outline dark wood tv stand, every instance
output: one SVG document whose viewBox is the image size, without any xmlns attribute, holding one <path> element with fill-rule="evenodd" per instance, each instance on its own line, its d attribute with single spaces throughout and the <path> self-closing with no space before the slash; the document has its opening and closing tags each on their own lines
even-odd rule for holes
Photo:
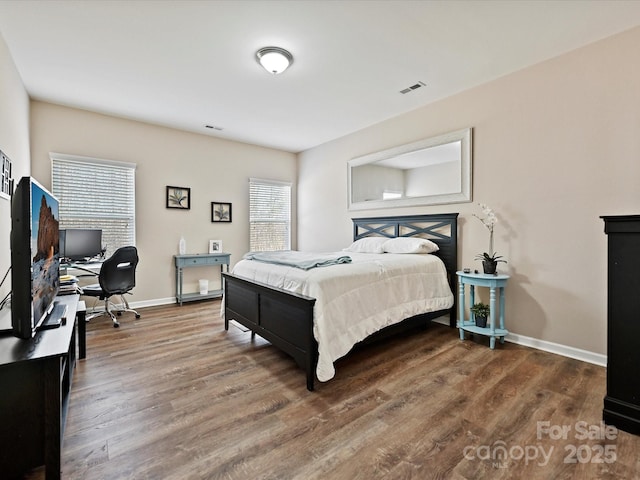
<svg viewBox="0 0 640 480">
<path fill-rule="evenodd" d="M 0 336 L 0 454 L 0 470 L 3 478 L 19 478 L 35 467 L 45 465 L 46 479 L 61 479 L 61 447 L 76 357 L 76 319 L 80 337 L 80 358 L 85 357 L 85 312 L 82 304 L 78 309 L 79 295 L 58 296 L 57 300 L 67 304 L 66 323 L 57 328 L 39 331 L 32 339 L 19 339 L 6 332 Z"/>
</svg>

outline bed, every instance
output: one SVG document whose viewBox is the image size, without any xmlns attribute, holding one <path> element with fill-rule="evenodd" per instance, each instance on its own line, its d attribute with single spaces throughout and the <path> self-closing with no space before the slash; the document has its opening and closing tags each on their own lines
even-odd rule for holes
<svg viewBox="0 0 640 480">
<path fill-rule="evenodd" d="M 235 265 L 232 273 L 224 273 L 224 299 L 222 307 L 225 329 L 229 330 L 229 321 L 234 320 L 288 354 L 305 370 L 308 390 L 313 391 L 316 374 L 322 382 L 334 377 L 333 362 L 345 354 L 357 343 L 382 336 L 391 330 L 395 332 L 414 328 L 436 318 L 448 315 L 450 327 L 456 327 L 456 302 L 457 236 L 457 213 L 443 214 L 361 218 L 353 219 L 353 240 L 362 242 L 375 237 L 394 238 L 428 239 L 437 245 L 438 251 L 428 255 L 374 254 L 354 252 L 340 252 L 350 258 L 348 262 L 306 270 L 244 259 Z M 380 270 L 391 270 L 387 263 L 410 275 L 418 275 L 413 269 L 420 268 L 420 275 L 432 275 L 439 284 L 433 287 L 433 299 L 408 299 L 404 307 L 398 307 L 398 295 L 414 283 L 395 273 L 386 282 L 388 294 L 366 288 L 372 282 L 367 269 L 372 265 L 378 265 Z M 309 274 L 324 285 L 330 285 L 344 276 L 346 282 L 362 281 L 364 296 L 361 301 L 356 297 L 349 298 L 349 308 L 342 298 L 335 298 L 310 281 L 312 286 L 305 289 L 297 288 L 305 283 Z M 361 316 L 374 321 L 375 326 L 359 327 L 358 331 L 333 334 L 333 329 L 339 332 L 342 327 L 334 317 L 338 310 L 330 310 L 337 305 L 347 308 L 354 324 L 359 324 Z M 374 297 L 386 302 L 390 314 L 380 315 L 367 313 L 368 304 Z M 281 269 L 288 272 L 288 277 L 278 274 Z M 384 265 L 379 261 L 378 257 L 384 258 Z"/>
</svg>

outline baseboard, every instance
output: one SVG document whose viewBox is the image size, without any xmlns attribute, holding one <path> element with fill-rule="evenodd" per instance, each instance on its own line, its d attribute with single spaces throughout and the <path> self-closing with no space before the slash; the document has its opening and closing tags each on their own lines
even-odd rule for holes
<svg viewBox="0 0 640 480">
<path fill-rule="evenodd" d="M 506 341 L 520 345 L 525 346 L 575 359 L 600 366 L 606 367 L 607 363 L 607 357 L 608 356 L 568 346 L 521 335 L 510 333 L 505 337 Z M 443 316 L 432 321 L 449 326 L 449 316 Z"/>
<path fill-rule="evenodd" d="M 175 297 L 167 297 L 169 298 L 158 299 L 154 299 L 142 301 L 134 302 L 129 302 L 130 307 L 133 309 L 156 306 L 168 305 L 177 303 Z M 85 297 L 85 303 L 87 307 L 87 314 L 95 313 L 104 309 L 104 301 L 98 300 L 96 304 L 89 305 L 86 299 L 89 297 Z M 122 306 L 121 304 L 115 303 L 116 306 Z"/>
<path fill-rule="evenodd" d="M 168 305 L 176 303 L 176 297 L 169 297 L 168 298 L 156 299 L 134 302 L 129 302 L 130 306 L 135 309 L 138 308 L 142 308 L 146 307 Z"/>
</svg>

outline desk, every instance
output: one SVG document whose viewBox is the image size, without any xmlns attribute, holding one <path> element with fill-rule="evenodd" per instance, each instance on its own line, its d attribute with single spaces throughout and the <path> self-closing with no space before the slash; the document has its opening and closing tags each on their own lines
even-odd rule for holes
<svg viewBox="0 0 640 480">
<path fill-rule="evenodd" d="M 67 305 L 67 321 L 58 328 L 38 331 L 32 339 L 20 339 L 8 334 L 0 335 L 0 382 L 2 394 L 0 398 L 0 471 L 5 479 L 21 477 L 28 471 L 44 463 L 46 480 L 61 478 L 61 447 L 72 381 L 76 360 L 76 320 L 84 320 L 77 311 L 79 295 L 66 295 L 55 299 Z"/>
<path fill-rule="evenodd" d="M 490 348 L 494 350 L 496 337 L 500 337 L 500 343 L 504 343 L 504 337 L 509 333 L 505 328 L 505 296 L 504 291 L 509 275 L 503 274 L 491 275 L 493 274 L 485 274 L 465 273 L 458 270 L 457 274 L 459 281 L 459 298 L 458 303 L 459 313 L 458 326 L 461 340 L 464 340 L 464 333 L 465 331 L 490 337 Z M 465 285 L 470 285 L 470 305 L 475 304 L 475 286 L 481 286 L 490 288 L 490 308 L 489 325 L 487 328 L 477 327 L 473 315 L 467 322 L 465 319 Z M 496 328 L 496 311 L 499 302 L 499 328 Z"/>
<path fill-rule="evenodd" d="M 90 263 L 61 263 L 60 266 L 61 274 L 68 274 L 73 275 L 77 277 L 95 277 L 99 275 L 102 266 L 102 262 L 92 262 Z"/>
<path fill-rule="evenodd" d="M 176 302 L 181 306 L 183 302 L 222 297 L 223 293 L 222 284 L 223 280 L 222 275 L 224 265 L 226 265 L 226 271 L 229 272 L 230 254 L 226 253 L 216 253 L 212 254 L 194 254 L 174 255 L 175 269 L 176 295 Z M 207 294 L 193 293 L 183 293 L 183 268 L 196 267 L 216 266 L 220 265 L 220 275 L 221 289 L 217 290 L 209 290 Z"/>
<path fill-rule="evenodd" d="M 78 327 L 78 348 L 79 358 L 82 359 L 86 358 L 86 306 L 84 301 L 78 301 L 77 305 L 76 314 L 77 321 Z"/>
</svg>

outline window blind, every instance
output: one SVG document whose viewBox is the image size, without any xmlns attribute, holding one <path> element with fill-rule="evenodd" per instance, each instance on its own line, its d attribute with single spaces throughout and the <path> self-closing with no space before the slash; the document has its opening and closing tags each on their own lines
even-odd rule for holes
<svg viewBox="0 0 640 480">
<path fill-rule="evenodd" d="M 291 245 L 291 183 L 251 178 L 250 183 L 250 251 L 266 251 L 289 250 Z"/>
<path fill-rule="evenodd" d="M 120 246 L 135 245 L 135 164 L 58 154 L 51 154 L 52 164 L 52 192 L 60 201 L 59 213 L 60 219 L 60 228 L 102 228 L 102 241 L 106 251 L 106 256 L 111 256 Z"/>
</svg>

